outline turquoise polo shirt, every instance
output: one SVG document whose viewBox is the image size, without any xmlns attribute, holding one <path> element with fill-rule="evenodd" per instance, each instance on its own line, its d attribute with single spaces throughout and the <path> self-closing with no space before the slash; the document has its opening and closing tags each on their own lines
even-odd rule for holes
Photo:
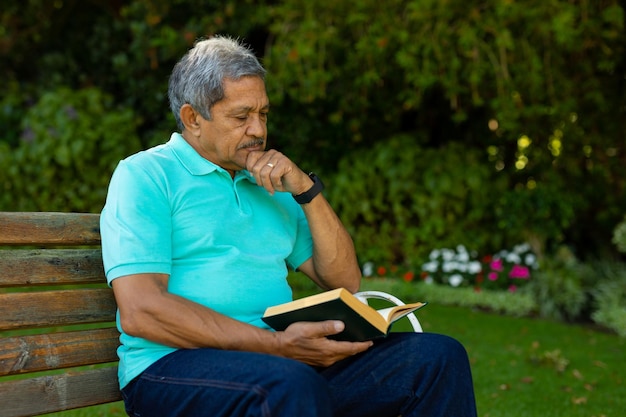
<svg viewBox="0 0 626 417">
<path fill-rule="evenodd" d="M 233 179 L 228 172 L 200 156 L 177 132 L 167 143 L 133 155 L 121 161 L 112 176 L 106 202 L 101 215 L 102 250 L 107 282 L 126 275 L 142 273 L 169 274 L 168 291 L 196 302 L 239 321 L 266 328 L 261 318 L 266 307 L 292 300 L 292 292 L 286 280 L 288 268 L 295 269 L 312 256 L 312 239 L 304 213 L 289 193 L 277 192 L 273 196 L 257 184 L 248 171 L 238 171 Z M 120 325 L 118 314 L 118 328 L 121 333 L 119 380 L 122 388 L 153 363 L 176 349 L 125 334 Z"/>
</svg>

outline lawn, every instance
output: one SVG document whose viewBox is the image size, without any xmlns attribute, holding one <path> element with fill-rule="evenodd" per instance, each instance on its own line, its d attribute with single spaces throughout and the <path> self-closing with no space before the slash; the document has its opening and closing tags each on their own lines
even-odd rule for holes
<svg viewBox="0 0 626 417">
<path fill-rule="evenodd" d="M 626 342 L 614 335 L 599 332 L 589 328 L 536 319 L 504 317 L 457 307 L 430 305 L 419 313 L 420 320 L 425 331 L 436 331 L 454 336 L 466 346 L 472 364 L 479 416 L 486 417 L 584 417 L 620 417 L 626 409 L 625 385 L 626 365 L 624 351 Z"/>
<path fill-rule="evenodd" d="M 621 417 L 626 409 L 626 389 L 625 385 L 626 367 L 626 340 L 594 328 L 531 318 L 515 318 L 431 302 L 427 307 L 419 311 L 418 316 L 425 331 L 444 333 L 459 339 L 467 348 L 473 371 L 479 417 Z M 55 416 L 72 417 L 125 416 L 121 403 L 116 403 L 82 410 L 51 414 Z M 396 330 L 403 330 L 409 323 L 398 323 Z M 310 293 L 310 288 L 298 289 L 299 294 Z M 417 299 L 405 301 L 423 301 Z"/>
</svg>

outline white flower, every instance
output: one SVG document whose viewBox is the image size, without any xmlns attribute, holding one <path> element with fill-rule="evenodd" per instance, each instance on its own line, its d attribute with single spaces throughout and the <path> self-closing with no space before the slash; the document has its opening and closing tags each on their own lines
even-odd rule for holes
<svg viewBox="0 0 626 417">
<path fill-rule="evenodd" d="M 537 260 L 535 255 L 531 253 L 530 253 L 526 255 L 524 261 L 525 265 L 535 268 L 537 267 Z"/>
<path fill-rule="evenodd" d="M 470 261 L 468 268 L 468 272 L 471 274 L 477 274 L 477 273 L 481 272 L 482 268 L 481 263 L 477 261 L 472 261 L 471 263 Z"/>
<path fill-rule="evenodd" d="M 513 251 L 518 254 L 522 254 L 531 250 L 530 246 L 528 243 L 524 243 L 522 244 L 521 244 L 514 246 Z"/>
<path fill-rule="evenodd" d="M 362 274 L 366 277 L 372 276 L 374 272 L 374 263 L 372 262 L 366 262 L 363 266 Z"/>
<path fill-rule="evenodd" d="M 443 263 L 442 268 L 443 272 L 447 272 L 445 273 L 451 272 L 457 269 L 458 265 L 458 263 L 453 261 L 448 261 Z"/>
<path fill-rule="evenodd" d="M 457 287 L 462 283 L 464 279 L 463 278 L 460 274 L 454 274 L 449 277 L 449 284 L 454 287 Z"/>
<path fill-rule="evenodd" d="M 436 249 L 430 252 L 429 259 L 434 260 L 436 260 L 440 255 L 440 251 L 437 249 Z"/>
<path fill-rule="evenodd" d="M 430 275 L 428 276 L 424 279 L 424 282 L 427 284 L 431 284 L 435 281 L 433 279 Z"/>
<path fill-rule="evenodd" d="M 424 271 L 433 273 L 437 271 L 438 269 L 438 262 L 434 261 L 432 261 L 422 265 L 422 270 Z"/>
<path fill-rule="evenodd" d="M 521 262 L 521 258 L 517 253 L 511 252 L 513 253 L 509 253 L 505 258 L 507 262 L 514 264 L 520 264 Z"/>
<path fill-rule="evenodd" d="M 458 245 L 457 248 L 457 252 L 458 252 L 457 256 L 457 260 L 461 262 L 468 262 L 470 258 L 469 254 L 466 248 L 462 245 Z"/>
<path fill-rule="evenodd" d="M 451 261 L 453 260 L 455 255 L 454 251 L 453 251 L 449 249 L 443 249 L 442 252 L 442 256 L 444 261 Z"/>
</svg>

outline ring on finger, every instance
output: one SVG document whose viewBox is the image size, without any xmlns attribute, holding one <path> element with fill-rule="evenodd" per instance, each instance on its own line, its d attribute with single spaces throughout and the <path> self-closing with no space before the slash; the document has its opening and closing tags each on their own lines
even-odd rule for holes
<svg viewBox="0 0 626 417">
<path fill-rule="evenodd" d="M 270 163 L 265 164 L 271 168 L 275 167 L 274 166 L 274 164 Z"/>
</svg>

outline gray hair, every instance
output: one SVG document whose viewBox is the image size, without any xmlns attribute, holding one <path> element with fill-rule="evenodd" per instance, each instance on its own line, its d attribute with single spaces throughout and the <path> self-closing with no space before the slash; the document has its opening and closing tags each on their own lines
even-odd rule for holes
<svg viewBox="0 0 626 417">
<path fill-rule="evenodd" d="M 236 80 L 246 76 L 257 76 L 265 80 L 265 70 L 251 50 L 238 41 L 228 37 L 217 36 L 209 39 L 198 41 L 181 59 L 174 67 L 169 80 L 168 95 L 170 106 L 179 129 L 183 130 L 184 126 L 180 117 L 180 109 L 185 104 L 189 104 L 207 120 L 211 120 L 210 110 L 214 104 L 224 98 L 224 91 L 223 82 L 225 78 Z"/>
</svg>

